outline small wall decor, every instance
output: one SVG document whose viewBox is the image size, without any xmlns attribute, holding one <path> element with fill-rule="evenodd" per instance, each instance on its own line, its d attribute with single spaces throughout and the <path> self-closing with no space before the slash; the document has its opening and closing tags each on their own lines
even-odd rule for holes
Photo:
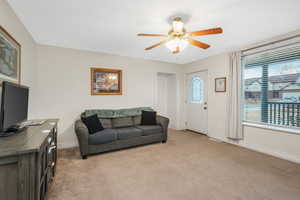
<svg viewBox="0 0 300 200">
<path fill-rule="evenodd" d="M 100 68 L 96 68 L 92 67 L 91 70 L 91 95 L 122 95 L 122 70 L 114 69 Z"/>
<path fill-rule="evenodd" d="M 13 82 L 18 83 L 20 83 L 20 70 L 21 50 L 21 46 L 4 28 L 0 26 L 0 78 L 1 82 L 4 80 Z"/>
<path fill-rule="evenodd" d="M 226 92 L 226 77 L 222 77 L 220 78 L 216 78 L 215 81 L 215 92 Z"/>
</svg>

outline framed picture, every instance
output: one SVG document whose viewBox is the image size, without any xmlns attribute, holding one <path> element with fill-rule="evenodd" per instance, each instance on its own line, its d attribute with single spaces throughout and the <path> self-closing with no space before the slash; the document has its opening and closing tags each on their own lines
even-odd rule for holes
<svg viewBox="0 0 300 200">
<path fill-rule="evenodd" d="M 21 50 L 21 46 L 4 28 L 0 26 L 0 78 L 1 82 L 4 80 L 20 84 L 20 70 Z"/>
<path fill-rule="evenodd" d="M 114 69 L 100 68 L 96 68 L 92 67 L 91 70 L 91 95 L 122 95 L 122 70 Z"/>
<path fill-rule="evenodd" d="M 222 77 L 220 78 L 216 78 L 215 81 L 215 92 L 226 92 L 226 77 Z"/>
</svg>

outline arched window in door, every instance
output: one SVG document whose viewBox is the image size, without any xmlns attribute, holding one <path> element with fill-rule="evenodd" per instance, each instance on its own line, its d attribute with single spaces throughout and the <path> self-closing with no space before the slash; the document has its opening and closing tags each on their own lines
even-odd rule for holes
<svg viewBox="0 0 300 200">
<path fill-rule="evenodd" d="M 200 77 L 193 77 L 191 81 L 190 94 L 190 102 L 193 103 L 201 104 L 203 101 L 203 80 L 200 79 Z"/>
</svg>

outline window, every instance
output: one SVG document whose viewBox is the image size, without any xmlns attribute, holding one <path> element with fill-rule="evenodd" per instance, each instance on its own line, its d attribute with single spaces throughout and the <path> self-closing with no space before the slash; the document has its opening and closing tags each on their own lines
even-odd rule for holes
<svg viewBox="0 0 300 200">
<path fill-rule="evenodd" d="M 202 80 L 198 77 L 193 77 L 191 81 L 191 85 L 190 89 L 191 87 L 190 96 L 190 102 L 193 103 L 201 104 L 203 101 L 203 80 Z"/>
<path fill-rule="evenodd" d="M 243 89 L 244 99 L 243 103 L 244 121 L 256 122 L 291 127 L 300 127 L 300 46 L 294 45 L 269 51 L 248 55 L 242 55 L 243 71 Z"/>
</svg>

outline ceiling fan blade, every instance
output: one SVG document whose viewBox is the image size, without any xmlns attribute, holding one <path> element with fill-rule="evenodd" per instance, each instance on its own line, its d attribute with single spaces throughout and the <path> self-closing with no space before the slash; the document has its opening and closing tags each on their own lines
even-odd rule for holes
<svg viewBox="0 0 300 200">
<path fill-rule="evenodd" d="M 144 36 L 157 37 L 168 37 L 168 35 L 162 34 L 149 34 L 139 33 L 141 34 L 137 34 L 137 36 Z"/>
<path fill-rule="evenodd" d="M 153 45 L 149 47 L 145 48 L 145 50 L 151 50 L 151 49 L 164 44 L 170 40 L 165 40 L 163 41 L 162 41 Z"/>
<path fill-rule="evenodd" d="M 200 48 L 205 49 L 209 48 L 210 46 L 210 45 L 200 42 L 196 40 L 192 39 L 188 38 L 190 39 L 187 39 L 189 43 Z"/>
<path fill-rule="evenodd" d="M 199 31 L 196 31 L 188 33 L 188 36 L 200 36 L 214 34 L 219 34 L 223 32 L 222 28 L 214 28 L 212 29 L 203 30 Z"/>
</svg>

